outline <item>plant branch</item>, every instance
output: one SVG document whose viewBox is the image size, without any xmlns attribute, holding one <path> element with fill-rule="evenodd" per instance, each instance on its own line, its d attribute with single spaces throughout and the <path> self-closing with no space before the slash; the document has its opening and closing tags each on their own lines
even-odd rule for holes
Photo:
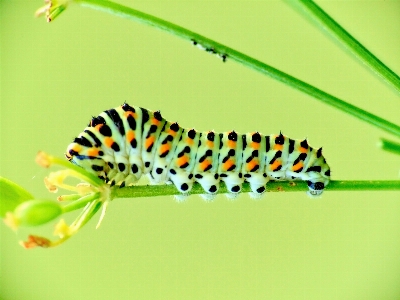
<svg viewBox="0 0 400 300">
<path fill-rule="evenodd" d="M 126 198 L 149 197 L 175 195 L 179 195 L 174 185 L 139 185 L 135 186 L 120 188 L 117 186 L 112 187 L 111 198 Z M 394 190 L 400 191 L 400 180 L 386 181 L 372 180 L 368 181 L 346 181 L 332 180 L 326 188 L 327 191 L 371 191 Z M 304 192 L 308 190 L 307 183 L 302 181 L 291 182 L 285 181 L 280 182 L 276 181 L 270 181 L 266 186 L 266 192 Z M 196 194 L 203 194 L 205 193 L 200 184 L 195 183 L 190 193 L 191 195 Z M 251 191 L 249 183 L 244 183 L 242 187 L 242 192 L 246 193 Z M 226 187 L 222 182 L 218 194 L 229 193 Z"/>
<path fill-rule="evenodd" d="M 216 53 L 226 55 L 230 60 L 235 61 L 261 73 L 269 76 L 299 90 L 320 100 L 325 103 L 343 111 L 386 131 L 400 137 L 400 126 L 397 125 L 331 95 L 311 85 L 285 73 L 264 63 L 226 46 L 182 27 L 156 17 L 113 2 L 102 0 L 73 0 L 80 5 L 109 13 L 145 24 L 159 29 L 189 41 L 194 41 L 200 45 L 205 49 L 214 51 Z"/>
<path fill-rule="evenodd" d="M 381 138 L 379 144 L 378 142 L 378 146 L 382 149 L 386 151 L 391 152 L 395 154 L 400 155 L 400 144 L 398 143 L 393 142 L 384 138 Z"/>
<path fill-rule="evenodd" d="M 339 41 L 363 63 L 366 65 L 375 73 L 387 83 L 394 87 L 398 93 L 400 90 L 400 77 L 395 73 L 368 50 L 333 19 L 328 14 L 312 1 L 308 0 L 300 0 L 298 1 L 289 1 L 290 5 L 300 4 L 301 7 L 304 13 L 315 21 L 316 21 L 320 28 L 327 32 Z"/>
</svg>

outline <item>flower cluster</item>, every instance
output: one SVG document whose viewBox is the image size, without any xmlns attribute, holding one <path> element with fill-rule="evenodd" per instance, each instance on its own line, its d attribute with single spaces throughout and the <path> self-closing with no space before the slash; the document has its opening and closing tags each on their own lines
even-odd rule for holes
<svg viewBox="0 0 400 300">
<path fill-rule="evenodd" d="M 20 187 L 11 182 L 1 183 L 10 191 L 7 196 L 10 199 L 15 198 L 18 203 L 4 213 L 4 221 L 11 229 L 15 230 L 22 226 L 35 226 L 44 224 L 55 219 L 68 212 L 80 209 L 82 210 L 78 217 L 69 225 L 62 219 L 55 225 L 54 235 L 59 236 L 54 241 L 41 236 L 30 235 L 27 241 L 21 242 L 21 245 L 26 248 L 42 247 L 46 248 L 56 246 L 64 242 L 72 236 L 93 217 L 96 212 L 102 207 L 102 213 L 97 226 L 98 228 L 103 218 L 108 204 L 111 198 L 110 186 L 92 174 L 79 167 L 59 158 L 53 157 L 43 152 L 39 152 L 36 158 L 36 162 L 40 165 L 47 168 L 53 165 L 61 165 L 67 169 L 52 172 L 45 179 L 45 185 L 49 191 L 53 193 L 57 192 L 59 188 L 74 192 L 74 194 L 64 195 L 58 197 L 58 202 L 50 200 L 40 199 L 35 199 L 27 192 Z M 66 178 L 74 178 L 84 182 L 76 185 L 66 184 Z"/>
</svg>

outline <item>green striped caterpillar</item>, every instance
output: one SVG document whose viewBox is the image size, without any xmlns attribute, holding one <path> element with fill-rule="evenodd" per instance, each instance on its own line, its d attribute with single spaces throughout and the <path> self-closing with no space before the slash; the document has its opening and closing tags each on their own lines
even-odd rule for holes
<svg viewBox="0 0 400 300">
<path fill-rule="evenodd" d="M 229 192 L 229 196 L 233 197 L 240 193 L 243 182 L 249 182 L 253 197 L 258 197 L 265 192 L 267 181 L 272 180 L 306 180 L 311 195 L 320 195 L 330 179 L 330 169 L 322 153 L 322 148 L 316 149 L 309 146 L 307 140 L 294 140 L 282 135 L 263 135 L 258 132 L 239 134 L 234 131 L 219 133 L 211 131 L 199 132 L 194 129 L 184 129 L 175 122 L 169 122 L 162 117 L 160 111 L 152 111 L 125 103 L 121 106 L 102 112 L 98 117 L 93 117 L 89 124 L 67 148 L 66 155 L 68 160 L 95 174 L 112 185 L 126 186 L 136 183 L 143 175 L 147 175 L 152 183 L 172 182 L 182 195 L 188 195 L 194 182 L 198 182 L 204 190 L 206 199 L 211 199 L 218 192 L 220 180 L 224 182 Z"/>
</svg>

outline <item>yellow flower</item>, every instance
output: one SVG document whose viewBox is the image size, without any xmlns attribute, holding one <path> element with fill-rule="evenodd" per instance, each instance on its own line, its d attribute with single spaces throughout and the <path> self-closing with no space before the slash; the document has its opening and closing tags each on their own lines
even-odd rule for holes
<svg viewBox="0 0 400 300">
<path fill-rule="evenodd" d="M 73 232 L 72 231 L 70 227 L 70 226 L 67 225 L 64 219 L 61 219 L 57 224 L 55 227 L 54 234 L 55 235 L 60 237 L 61 239 L 66 237 L 72 235 Z"/>
</svg>

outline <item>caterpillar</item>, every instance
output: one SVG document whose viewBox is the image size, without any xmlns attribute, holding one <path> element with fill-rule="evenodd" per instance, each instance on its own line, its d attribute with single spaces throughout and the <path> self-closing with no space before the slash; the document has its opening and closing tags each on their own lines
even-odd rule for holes
<svg viewBox="0 0 400 300">
<path fill-rule="evenodd" d="M 71 162 L 93 173 L 111 185 L 127 186 L 136 183 L 143 175 L 147 175 L 153 184 L 172 182 L 182 195 L 188 195 L 194 182 L 198 182 L 205 191 L 204 197 L 211 200 L 218 191 L 220 181 L 224 182 L 229 192 L 229 196 L 234 197 L 241 191 L 243 181 L 249 182 L 253 198 L 264 194 L 268 180 L 306 180 L 311 195 L 320 195 L 330 179 L 330 169 L 322 153 L 322 148 L 315 149 L 308 145 L 307 140 L 294 140 L 282 135 L 263 135 L 258 132 L 240 134 L 234 131 L 219 133 L 213 131 L 199 132 L 194 129 L 185 129 L 179 126 L 177 122 L 171 122 L 164 119 L 159 111 L 152 111 L 125 103 L 118 107 L 107 110 L 92 118 L 88 125 L 68 147 L 65 156 Z"/>
</svg>

